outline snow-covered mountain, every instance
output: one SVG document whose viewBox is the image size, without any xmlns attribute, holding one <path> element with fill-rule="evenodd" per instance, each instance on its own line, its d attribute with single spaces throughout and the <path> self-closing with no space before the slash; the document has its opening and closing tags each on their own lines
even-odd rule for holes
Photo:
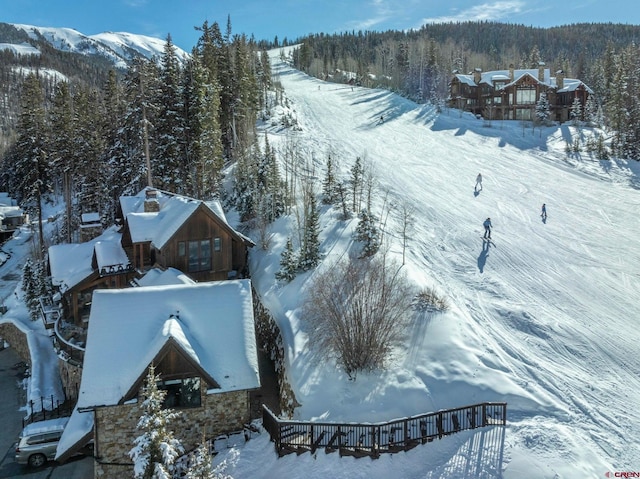
<svg viewBox="0 0 640 479">
<path fill-rule="evenodd" d="M 160 57 L 163 53 L 166 40 L 147 36 L 122 32 L 106 32 L 89 36 L 70 28 L 41 27 L 22 24 L 10 24 L 14 27 L 27 33 L 31 39 L 45 41 L 58 50 L 87 55 L 103 56 L 113 62 L 116 67 L 125 68 L 137 56 L 141 55 L 147 58 Z M 188 58 L 188 53 L 174 45 L 177 57 L 182 61 Z"/>
</svg>

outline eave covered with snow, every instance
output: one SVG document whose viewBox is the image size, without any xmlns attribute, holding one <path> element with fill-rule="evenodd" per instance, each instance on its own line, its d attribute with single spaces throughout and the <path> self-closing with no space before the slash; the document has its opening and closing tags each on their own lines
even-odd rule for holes
<svg viewBox="0 0 640 479">
<path fill-rule="evenodd" d="M 141 287 L 116 290 L 98 290 L 94 291 L 82 377 L 77 407 L 58 447 L 58 458 L 64 460 L 89 437 L 93 423 L 88 417 L 94 408 L 116 406 L 135 399 L 138 389 L 146 376 L 149 365 L 160 359 L 169 348 L 177 351 L 193 365 L 207 385 L 207 394 L 256 389 L 260 386 L 256 342 L 255 338 L 251 284 L 249 280 Z"/>
</svg>

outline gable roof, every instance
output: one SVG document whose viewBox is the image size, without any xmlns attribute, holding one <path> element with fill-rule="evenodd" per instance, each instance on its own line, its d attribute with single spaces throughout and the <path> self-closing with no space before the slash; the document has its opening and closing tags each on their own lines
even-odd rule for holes
<svg viewBox="0 0 640 479">
<path fill-rule="evenodd" d="M 250 279 L 232 281 L 140 287 L 115 290 L 98 290 L 94 291 L 78 402 L 58 447 L 57 458 L 63 460 L 87 438 L 93 426 L 92 414 L 87 411 L 96 407 L 117 405 L 123 401 L 149 365 L 169 345 L 174 344 L 220 388 L 207 391 L 213 393 L 253 389 L 260 387 L 253 313 L 253 304 Z"/>
<path fill-rule="evenodd" d="M 116 290 L 96 290 L 93 296 L 78 407 L 82 408 L 118 404 L 138 377 L 148 366 L 169 338 L 173 338 L 220 386 L 220 392 L 259 387 L 257 356 L 253 319 L 253 304 L 249 279 L 233 281 L 141 287 Z"/>
<path fill-rule="evenodd" d="M 91 276 L 96 272 L 92 264 L 94 252 L 99 266 L 119 264 L 128 265 L 129 261 L 120 244 L 121 234 L 117 232 L 115 228 L 110 228 L 101 235 L 85 243 L 63 244 L 55 245 L 48 247 L 48 255 L 52 284 L 58 287 L 62 294 L 73 288 Z"/>
<path fill-rule="evenodd" d="M 213 216 L 217 218 L 222 226 L 228 229 L 231 234 L 241 241 L 253 246 L 252 241 L 232 228 L 225 217 L 221 204 L 217 200 L 203 201 L 148 187 L 146 187 L 133 197 L 120 197 L 120 204 L 123 215 L 127 223 L 132 242 L 137 243 L 151 242 L 156 248 L 161 249 L 198 208 L 204 208 Z M 159 211 L 153 212 L 145 212 L 145 200 L 149 191 L 155 191 L 154 200 L 158 203 Z"/>
</svg>

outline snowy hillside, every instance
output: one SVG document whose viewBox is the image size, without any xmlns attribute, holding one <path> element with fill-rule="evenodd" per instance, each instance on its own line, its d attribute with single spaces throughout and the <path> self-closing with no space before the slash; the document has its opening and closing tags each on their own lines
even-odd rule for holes
<svg viewBox="0 0 640 479">
<path fill-rule="evenodd" d="M 400 255 L 399 206 L 408 202 L 416 208 L 405 270 L 417 285 L 433 287 L 448 298 L 452 308 L 444 314 L 417 314 L 389 369 L 350 381 L 336 366 L 321 359 L 308 338 L 309 327 L 301 313 L 301 300 L 312 285 L 313 273 L 301 275 L 288 285 L 276 284 L 274 277 L 291 226 L 285 218 L 274 226 L 271 252 L 253 249 L 251 259 L 254 285 L 279 323 L 285 341 L 289 377 L 300 404 L 296 418 L 335 421 L 380 421 L 484 401 L 508 401 L 508 428 L 466 432 L 403 453 L 375 460 L 346 458 L 321 453 L 277 459 L 265 436 L 222 458 L 233 477 L 269 478 L 376 477 L 421 478 L 571 478 L 604 477 L 605 473 L 640 469 L 640 390 L 638 346 L 640 342 L 640 249 L 637 245 L 640 168 L 636 162 L 598 161 L 584 152 L 567 156 L 565 145 L 592 133 L 566 125 L 532 130 L 517 122 L 485 122 L 449 109 L 438 115 L 430 106 L 418 105 L 385 91 L 325 83 L 293 70 L 279 59 L 279 51 L 273 51 L 273 72 L 283 84 L 290 109 L 302 130 L 280 129 L 278 115 L 265 125 L 271 143 L 283 154 L 286 142 L 294 142 L 321 172 L 330 153 L 345 179 L 357 155 L 374 164 L 379 182 L 379 209 L 385 196 L 393 208 L 385 227 L 392 253 Z M 321 240 L 326 264 L 348 251 L 355 221 L 341 222 L 337 210 L 323 209 Z M 495 246 L 482 243 L 482 221 L 491 216 Z M 483 190 L 473 193 L 477 173 L 483 173 Z M 542 203 L 547 205 L 548 219 L 544 223 L 539 214 Z"/>
<path fill-rule="evenodd" d="M 96 55 L 105 57 L 111 61 L 119 68 L 126 68 L 128 63 L 137 55 L 141 55 L 149 59 L 162 56 L 166 40 L 135 34 L 121 32 L 117 33 L 109 32 L 88 36 L 70 28 L 41 27 L 19 24 L 12 24 L 15 28 L 23 30 L 33 39 L 43 39 L 59 50 L 88 55 Z M 175 46 L 176 54 L 179 60 L 184 60 L 189 56 L 186 52 Z"/>
</svg>

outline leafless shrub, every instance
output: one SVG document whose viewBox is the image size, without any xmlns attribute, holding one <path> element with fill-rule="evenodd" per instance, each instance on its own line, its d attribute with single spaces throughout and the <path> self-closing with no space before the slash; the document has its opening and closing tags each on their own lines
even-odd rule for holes
<svg viewBox="0 0 640 479">
<path fill-rule="evenodd" d="M 413 304 L 414 308 L 420 311 L 435 312 L 442 312 L 449 309 L 449 303 L 445 296 L 441 296 L 432 288 L 424 288 L 414 297 Z"/>
<path fill-rule="evenodd" d="M 318 275 L 305 304 L 305 311 L 313 327 L 312 339 L 325 354 L 334 356 L 350 377 L 354 377 L 358 371 L 369 371 L 383 367 L 393 345 L 401 336 L 406 326 L 410 311 L 412 294 L 411 287 L 399 265 L 391 261 L 384 255 L 377 255 L 369 258 L 343 260 Z"/>
</svg>

